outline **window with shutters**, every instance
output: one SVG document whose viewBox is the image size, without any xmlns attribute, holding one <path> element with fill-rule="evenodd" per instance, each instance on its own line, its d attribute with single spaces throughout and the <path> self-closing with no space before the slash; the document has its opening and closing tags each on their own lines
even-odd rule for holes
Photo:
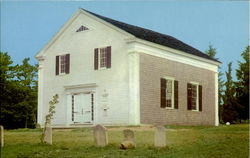
<svg viewBox="0 0 250 158">
<path fill-rule="evenodd" d="M 171 77 L 163 77 L 165 78 L 161 78 L 161 106 L 162 108 L 171 109 L 178 109 L 178 81 Z"/>
<path fill-rule="evenodd" d="M 189 105 L 190 103 L 189 107 L 190 105 L 190 110 L 197 111 L 199 111 L 199 84 L 197 83 L 189 83 L 188 91 Z"/>
<path fill-rule="evenodd" d="M 111 68 L 111 46 L 106 46 L 108 47 L 96 48 L 94 50 L 94 70 L 109 69 Z"/>
<path fill-rule="evenodd" d="M 69 74 L 70 70 L 70 54 L 66 54 L 64 55 L 60 55 L 56 56 L 55 66 L 56 70 L 55 73 L 56 71 L 56 75 L 58 75 Z"/>
<path fill-rule="evenodd" d="M 103 48 L 100 48 L 99 53 L 100 51 L 99 57 L 100 55 L 99 62 L 100 67 L 98 68 L 102 69 L 107 67 L 107 47 Z"/>
</svg>

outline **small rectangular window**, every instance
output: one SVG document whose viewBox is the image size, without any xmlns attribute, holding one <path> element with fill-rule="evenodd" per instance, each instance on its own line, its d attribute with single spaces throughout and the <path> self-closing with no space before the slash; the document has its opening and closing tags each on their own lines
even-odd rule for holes
<svg viewBox="0 0 250 158">
<path fill-rule="evenodd" d="M 107 47 L 103 48 L 100 48 L 100 54 L 99 57 L 100 55 L 99 62 L 100 68 L 106 68 L 107 64 Z"/>
<path fill-rule="evenodd" d="M 60 74 L 64 74 L 66 71 L 65 72 L 66 68 L 66 55 L 61 55 L 60 58 L 60 62 L 59 60 L 60 66 L 60 72 L 59 70 Z"/>
<path fill-rule="evenodd" d="M 56 58 L 55 66 L 56 68 L 56 75 L 65 74 L 69 74 L 70 72 L 70 54 L 66 54 L 62 55 L 57 55 Z"/>
<path fill-rule="evenodd" d="M 198 111 L 199 111 L 199 91 L 198 87 L 199 89 L 199 84 L 193 83 L 189 83 L 188 92 L 188 97 L 189 99 L 188 104 L 190 104 L 189 107 L 190 107 L 189 110 Z"/>
<path fill-rule="evenodd" d="M 173 109 L 178 109 L 178 81 L 176 80 L 172 77 L 163 77 L 165 78 L 161 78 L 160 83 L 161 81 L 160 95 L 161 93 L 161 103 L 160 107 L 162 108 Z"/>
<path fill-rule="evenodd" d="M 108 47 L 99 48 L 95 48 L 94 51 L 94 70 L 105 69 L 110 69 L 111 67 L 111 46 L 106 46 Z"/>
<path fill-rule="evenodd" d="M 174 97 L 173 93 L 174 89 L 173 82 L 174 80 L 167 79 L 166 82 L 166 107 L 169 108 L 173 108 L 173 104 L 174 98 L 172 97 Z"/>
</svg>

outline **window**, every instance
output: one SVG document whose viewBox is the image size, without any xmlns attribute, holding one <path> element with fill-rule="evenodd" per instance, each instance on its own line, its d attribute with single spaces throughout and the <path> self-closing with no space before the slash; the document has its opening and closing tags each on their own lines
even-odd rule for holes
<svg viewBox="0 0 250 158">
<path fill-rule="evenodd" d="M 99 62 L 100 68 L 106 68 L 107 62 L 107 48 L 100 48 L 100 53 L 99 57 L 100 55 Z"/>
<path fill-rule="evenodd" d="M 202 86 L 197 83 L 188 83 L 187 91 L 188 95 L 188 110 L 199 111 L 203 110 L 202 109 Z"/>
<path fill-rule="evenodd" d="M 60 74 L 64 74 L 66 69 L 66 55 L 62 55 L 61 57 L 60 55 L 60 71 L 59 69 Z"/>
<path fill-rule="evenodd" d="M 192 84 L 191 89 L 191 109 L 194 110 L 198 110 L 198 105 L 197 107 L 198 103 L 198 85 L 194 84 Z"/>
<path fill-rule="evenodd" d="M 56 56 L 56 75 L 65 74 L 69 74 L 70 68 L 70 54 L 64 54 L 66 55 L 62 55 Z"/>
<path fill-rule="evenodd" d="M 164 77 L 166 78 L 161 78 L 161 108 L 174 109 L 178 109 L 178 81 L 177 81 L 170 77 Z"/>
<path fill-rule="evenodd" d="M 104 69 L 111 68 L 111 46 L 107 46 L 109 47 L 97 48 L 95 48 L 94 51 L 94 69 L 96 70 L 100 69 Z"/>
<path fill-rule="evenodd" d="M 86 30 L 90 30 L 88 28 L 82 25 L 83 26 L 81 26 L 75 31 L 78 32 L 85 31 Z"/>
<path fill-rule="evenodd" d="M 174 80 L 167 79 L 166 82 L 166 107 L 169 108 L 173 108 L 174 97 L 173 99 L 174 96 L 173 93 L 174 89 L 173 82 Z"/>
</svg>

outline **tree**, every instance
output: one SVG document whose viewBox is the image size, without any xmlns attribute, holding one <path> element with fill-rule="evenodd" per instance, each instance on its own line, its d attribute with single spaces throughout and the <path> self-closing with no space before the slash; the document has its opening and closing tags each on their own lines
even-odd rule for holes
<svg viewBox="0 0 250 158">
<path fill-rule="evenodd" d="M 249 48 L 250 46 L 247 46 L 245 50 L 243 51 L 241 55 L 243 58 L 243 62 L 238 62 L 239 66 L 239 67 L 236 71 L 236 76 L 238 80 L 235 84 L 236 84 L 237 88 L 236 89 L 236 99 L 238 103 L 239 104 L 240 104 L 238 111 L 239 115 L 239 119 L 242 120 L 242 119 L 244 120 L 249 119 Z"/>
<path fill-rule="evenodd" d="M 207 55 L 218 60 L 218 58 L 215 58 L 216 54 L 217 54 L 216 49 L 217 48 L 215 48 L 210 44 L 209 43 L 209 47 L 205 52 Z"/>
<path fill-rule="evenodd" d="M 24 92 L 27 95 L 25 96 L 24 96 L 23 100 L 19 102 L 19 106 L 22 107 L 23 107 L 24 111 L 23 112 L 23 116 L 25 119 L 25 128 L 29 127 L 28 126 L 36 123 L 36 119 L 37 93 L 37 67 L 39 66 L 35 65 L 35 66 L 29 64 L 29 58 L 26 58 L 23 60 L 21 65 L 17 65 L 16 75 L 17 81 L 18 81 L 20 86 L 22 87 Z"/>
<path fill-rule="evenodd" d="M 29 59 L 24 59 L 22 65 L 13 65 L 13 62 L 8 54 L 9 53 L 0 52 L 0 84 L 1 88 L 0 99 L 1 100 L 0 105 L 1 105 L 0 124 L 4 125 L 6 129 L 11 128 L 30 127 L 34 127 L 35 125 L 37 98 L 37 66 L 29 65 Z"/>
<path fill-rule="evenodd" d="M 237 120 L 239 113 L 238 115 L 237 108 L 238 105 L 235 98 L 235 88 L 234 81 L 232 79 L 232 63 L 231 61 L 228 65 L 228 70 L 229 71 L 225 72 L 226 76 L 225 88 L 226 86 L 225 92 L 222 98 L 223 98 L 223 104 L 222 115 L 222 119 L 224 122 L 228 122 L 232 123 Z"/>
<path fill-rule="evenodd" d="M 218 78 L 218 101 L 219 111 L 220 121 L 221 119 L 222 103 L 222 95 L 224 91 L 223 86 L 224 88 L 224 82 L 222 78 L 223 74 L 219 69 Z M 213 45 L 209 44 L 209 47 L 205 52 L 207 55 L 217 60 L 218 60 L 220 59 L 216 58 L 217 51 L 216 48 L 213 47 Z M 220 70 L 220 67 L 219 68 Z"/>
</svg>

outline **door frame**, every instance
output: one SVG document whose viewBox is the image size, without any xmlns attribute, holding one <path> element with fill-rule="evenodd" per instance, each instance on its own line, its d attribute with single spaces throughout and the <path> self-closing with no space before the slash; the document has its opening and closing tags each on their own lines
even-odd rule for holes
<svg viewBox="0 0 250 158">
<path fill-rule="evenodd" d="M 94 106 L 95 100 L 94 96 L 95 96 L 93 92 L 82 92 L 80 93 L 72 93 L 71 96 L 72 100 L 70 101 L 73 101 L 73 100 L 72 96 L 76 95 L 80 95 L 82 96 L 87 95 L 91 95 L 89 96 L 90 98 L 89 102 L 90 106 L 90 121 L 88 122 L 84 122 L 84 119 L 82 120 L 83 122 L 77 122 L 74 120 L 73 122 L 73 118 L 72 118 L 75 112 L 76 111 L 73 112 L 74 109 L 75 111 L 75 105 L 73 105 L 73 102 L 71 102 L 71 109 L 72 107 L 71 116 L 72 124 L 93 124 L 94 118 Z M 84 117 L 84 111 L 82 111 L 82 117 Z M 80 99 L 85 99 L 81 97 Z M 82 107 L 83 109 L 82 110 L 85 108 L 83 107 Z M 93 98 L 93 102 L 92 100 Z"/>
<path fill-rule="evenodd" d="M 66 93 L 67 112 L 66 113 L 66 124 L 67 126 L 82 125 L 88 125 L 95 124 L 95 123 L 97 119 L 97 109 L 96 105 L 97 105 L 96 89 L 97 85 L 95 84 L 81 84 L 79 85 L 70 85 L 64 86 Z M 93 105 L 93 109 L 91 116 L 91 122 L 89 123 L 74 123 L 74 121 L 72 121 L 72 95 L 75 94 L 80 94 L 78 93 L 89 94 L 91 95 L 91 98 L 93 93 L 93 103 L 91 102 L 92 105 L 91 106 L 92 108 Z M 93 115 L 93 119 L 92 121 L 92 117 Z"/>
</svg>

